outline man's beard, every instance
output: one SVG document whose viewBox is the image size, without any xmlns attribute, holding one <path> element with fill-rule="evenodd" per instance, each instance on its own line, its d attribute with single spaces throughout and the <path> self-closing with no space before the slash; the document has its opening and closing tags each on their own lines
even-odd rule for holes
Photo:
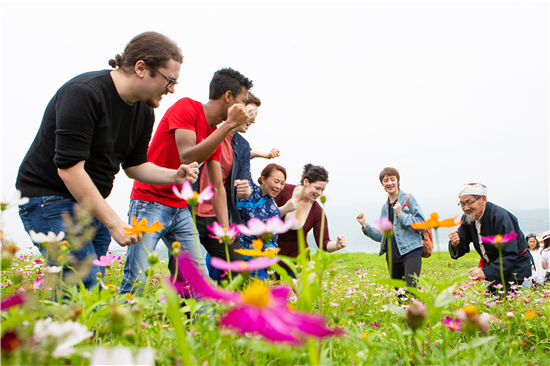
<svg viewBox="0 0 550 366">
<path fill-rule="evenodd" d="M 466 223 L 469 224 L 473 224 L 471 223 L 475 222 L 475 214 L 471 213 L 473 214 L 466 214 Z"/>
</svg>

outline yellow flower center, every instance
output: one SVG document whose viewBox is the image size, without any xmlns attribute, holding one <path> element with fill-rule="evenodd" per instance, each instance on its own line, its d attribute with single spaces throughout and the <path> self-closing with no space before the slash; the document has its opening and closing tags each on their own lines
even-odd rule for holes
<svg viewBox="0 0 550 366">
<path fill-rule="evenodd" d="M 246 263 L 242 263 L 241 262 L 240 267 L 244 269 L 245 267 L 246 269 Z"/>
<path fill-rule="evenodd" d="M 477 309 L 475 306 L 471 305 L 468 305 L 463 308 L 463 310 L 464 312 L 468 318 L 472 318 L 476 316 L 478 313 Z"/>
<path fill-rule="evenodd" d="M 262 284 L 258 282 L 253 282 L 243 293 L 244 300 L 247 304 L 254 305 L 260 307 L 266 307 L 269 303 L 270 297 L 268 288 Z"/>
<path fill-rule="evenodd" d="M 181 246 L 180 242 L 176 241 L 172 243 L 172 249 L 180 249 L 181 247 Z"/>
<path fill-rule="evenodd" d="M 495 240 L 496 243 L 500 243 L 500 242 L 502 239 L 502 235 L 496 235 Z"/>
</svg>

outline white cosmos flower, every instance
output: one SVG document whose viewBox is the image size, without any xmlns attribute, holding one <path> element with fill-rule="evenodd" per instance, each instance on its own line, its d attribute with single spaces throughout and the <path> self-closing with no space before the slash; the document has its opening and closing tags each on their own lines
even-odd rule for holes
<svg viewBox="0 0 550 366">
<path fill-rule="evenodd" d="M 154 360 L 155 358 L 155 350 L 149 347 L 140 349 L 135 357 L 131 349 L 127 347 L 98 347 L 94 351 L 90 363 L 91 366 L 108 365 L 136 365 L 151 366 L 155 364 Z"/>
<path fill-rule="evenodd" d="M 29 233 L 31 240 L 35 243 L 47 243 L 58 242 L 62 240 L 64 238 L 65 234 L 64 232 L 60 232 L 56 235 L 55 233 L 51 231 L 46 235 L 42 233 L 37 233 L 30 229 Z"/>
<path fill-rule="evenodd" d="M 46 270 L 47 272 L 52 274 L 55 273 L 59 273 L 61 271 L 62 267 L 60 266 L 50 266 L 46 268 Z"/>
<path fill-rule="evenodd" d="M 0 204 L 0 210 L 3 211 L 9 208 L 19 205 L 23 205 L 29 202 L 29 198 L 25 197 L 21 197 L 21 191 L 17 190 L 8 201 L 4 194 L 2 194 L 2 200 Z"/>
<path fill-rule="evenodd" d="M 52 357 L 56 358 L 61 357 L 65 357 L 69 355 L 73 352 L 73 346 L 93 336 L 93 333 L 89 331 L 85 325 L 75 322 L 69 320 L 63 323 L 61 322 L 53 322 L 51 318 L 38 320 L 34 326 L 33 335 L 36 342 L 41 343 L 49 339 L 53 338 L 57 341 L 57 345 L 55 349 L 52 353 Z"/>
</svg>

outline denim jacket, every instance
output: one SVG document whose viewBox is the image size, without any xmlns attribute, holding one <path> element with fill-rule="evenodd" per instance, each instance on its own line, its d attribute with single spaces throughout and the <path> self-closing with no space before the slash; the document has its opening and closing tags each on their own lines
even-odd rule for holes
<svg viewBox="0 0 550 366">
<path fill-rule="evenodd" d="M 402 211 L 400 215 L 394 217 L 393 226 L 394 224 L 394 234 L 400 255 L 404 255 L 412 250 L 423 246 L 421 234 L 424 230 L 415 230 L 410 227 L 410 223 L 420 223 L 426 221 L 418 203 L 412 195 L 409 195 L 409 203 L 411 207 L 406 206 L 406 199 L 407 193 L 400 189 L 397 200 L 402 206 Z M 363 233 L 371 239 L 381 243 L 379 255 L 382 255 L 387 252 L 387 245 L 386 238 L 378 231 L 368 224 L 363 230 Z M 388 217 L 388 213 L 389 197 L 381 211 L 381 217 Z"/>
<path fill-rule="evenodd" d="M 227 206 L 228 210 L 230 224 L 241 224 L 241 218 L 235 204 L 237 199 L 236 193 L 236 189 L 233 182 L 237 179 L 249 181 L 249 185 L 251 185 L 252 179 L 250 171 L 250 165 L 251 155 L 249 142 L 242 136 L 236 132 L 231 142 L 231 146 L 233 147 L 233 163 L 231 173 L 226 185 Z M 194 191 L 199 191 L 200 174 L 202 174 L 205 167 L 204 163 L 199 169 L 199 177 L 196 182 L 192 185 Z"/>
</svg>

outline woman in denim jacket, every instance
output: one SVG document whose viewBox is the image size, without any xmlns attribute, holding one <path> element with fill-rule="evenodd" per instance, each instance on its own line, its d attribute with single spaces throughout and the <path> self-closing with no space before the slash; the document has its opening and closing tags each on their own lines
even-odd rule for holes
<svg viewBox="0 0 550 366">
<path fill-rule="evenodd" d="M 382 208 L 381 213 L 381 217 L 386 217 L 394 224 L 394 234 L 391 239 L 392 251 L 392 279 L 405 280 L 408 286 L 416 286 L 416 281 L 414 277 L 420 276 L 422 262 L 423 244 L 421 234 L 423 230 L 415 230 L 410 227 L 410 223 L 420 223 L 426 220 L 415 198 L 410 194 L 408 200 L 411 207 L 407 206 L 407 193 L 401 190 L 399 184 L 400 179 L 399 172 L 394 168 L 384 168 L 380 174 L 379 179 L 388 195 L 388 199 Z M 356 218 L 362 227 L 363 233 L 371 239 L 381 243 L 381 246 L 379 255 L 386 253 L 386 261 L 388 261 L 387 246 L 386 238 L 378 231 L 366 222 L 362 211 Z"/>
</svg>

